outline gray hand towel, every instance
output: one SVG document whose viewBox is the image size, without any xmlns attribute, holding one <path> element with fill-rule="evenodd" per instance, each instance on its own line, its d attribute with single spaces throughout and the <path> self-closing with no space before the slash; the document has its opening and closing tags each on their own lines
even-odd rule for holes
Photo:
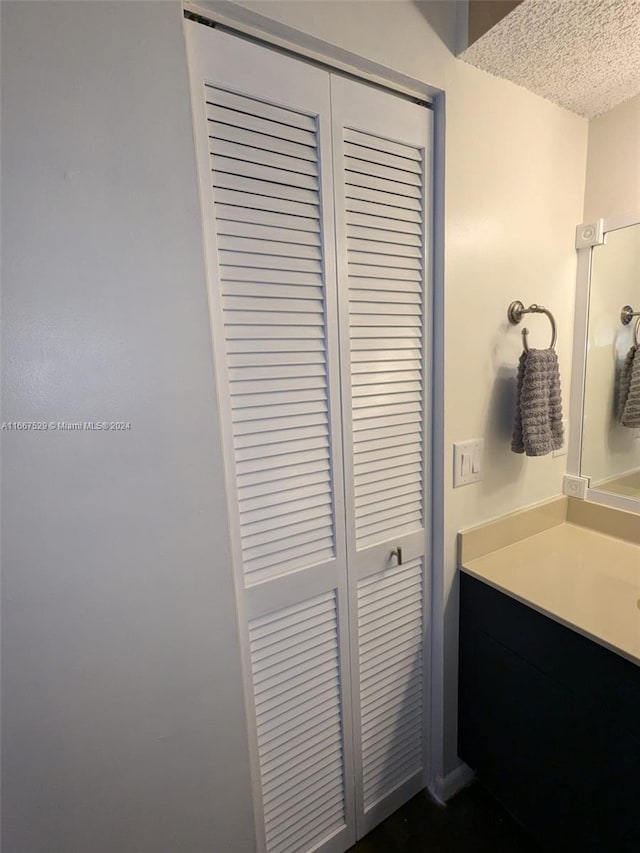
<svg viewBox="0 0 640 853">
<path fill-rule="evenodd" d="M 515 453 L 524 453 L 528 456 L 543 456 L 563 446 L 562 407 L 559 367 L 556 352 L 552 349 L 531 349 L 521 355 L 518 367 L 517 402 L 515 422 L 511 448 Z"/>
<path fill-rule="evenodd" d="M 627 355 L 620 376 L 618 407 L 618 413 L 621 425 L 630 428 L 640 428 L 640 347 L 633 346 Z"/>
</svg>

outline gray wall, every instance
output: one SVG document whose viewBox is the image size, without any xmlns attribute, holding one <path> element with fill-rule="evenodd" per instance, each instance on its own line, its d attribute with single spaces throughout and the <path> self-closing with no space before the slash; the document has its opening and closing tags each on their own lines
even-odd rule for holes
<svg viewBox="0 0 640 853">
<path fill-rule="evenodd" d="M 2 269 L 4 293 L 4 421 L 131 421 L 129 432 L 3 432 L 3 853 L 249 853 L 254 847 L 244 715 L 209 333 L 185 53 L 179 4 L 166 2 L 2 3 Z"/>
</svg>

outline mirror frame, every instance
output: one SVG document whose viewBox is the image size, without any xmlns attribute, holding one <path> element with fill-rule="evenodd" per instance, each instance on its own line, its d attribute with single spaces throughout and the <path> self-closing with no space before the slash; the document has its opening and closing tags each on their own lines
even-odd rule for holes
<svg viewBox="0 0 640 853">
<path fill-rule="evenodd" d="M 607 492 L 591 486 L 591 477 L 581 474 L 581 466 L 588 340 L 588 330 L 590 299 L 590 287 L 592 267 L 592 251 L 594 247 L 604 244 L 607 233 L 640 223 L 640 211 L 635 212 L 579 225 L 576 230 L 577 274 L 571 389 L 569 406 L 570 418 L 567 469 L 567 475 L 564 479 L 563 492 L 570 496 L 640 514 L 640 500 L 634 498 Z"/>
</svg>

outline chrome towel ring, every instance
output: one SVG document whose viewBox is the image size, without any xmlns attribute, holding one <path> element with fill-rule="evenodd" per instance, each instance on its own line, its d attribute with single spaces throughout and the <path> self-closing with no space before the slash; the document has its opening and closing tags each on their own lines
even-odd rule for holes
<svg viewBox="0 0 640 853">
<path fill-rule="evenodd" d="M 554 350 L 557 339 L 557 332 L 555 320 L 551 312 L 543 306 L 535 304 L 531 304 L 527 309 L 520 300 L 515 300 L 509 305 L 507 315 L 510 322 L 515 325 L 519 324 L 525 314 L 532 313 L 542 313 L 547 316 L 551 324 L 552 336 L 550 348 Z M 522 333 L 524 351 L 528 352 L 529 350 L 527 337 L 529 333 L 528 328 L 523 328 Z"/>
<path fill-rule="evenodd" d="M 628 325 L 635 316 L 637 319 L 634 328 L 633 338 L 635 347 L 640 347 L 640 312 L 634 312 L 632 306 L 626 304 L 621 310 L 620 318 L 623 325 Z"/>
</svg>

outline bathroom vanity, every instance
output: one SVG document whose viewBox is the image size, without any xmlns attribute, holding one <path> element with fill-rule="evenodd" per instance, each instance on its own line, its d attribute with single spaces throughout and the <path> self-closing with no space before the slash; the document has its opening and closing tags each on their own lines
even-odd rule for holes
<svg viewBox="0 0 640 853">
<path fill-rule="evenodd" d="M 528 829 L 546 851 L 580 850 L 584 853 L 630 853 L 640 850 L 640 520 L 632 514 L 571 499 L 562 498 L 461 534 L 459 717 L 459 754 L 496 798 Z"/>
</svg>

